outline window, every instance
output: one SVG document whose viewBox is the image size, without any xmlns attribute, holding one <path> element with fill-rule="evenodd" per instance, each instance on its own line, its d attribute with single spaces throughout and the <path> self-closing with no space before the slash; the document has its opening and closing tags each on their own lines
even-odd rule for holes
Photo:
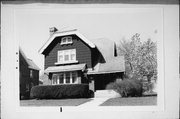
<svg viewBox="0 0 180 119">
<path fill-rule="evenodd" d="M 31 89 L 34 85 L 31 81 Z"/>
<path fill-rule="evenodd" d="M 29 85 L 30 84 L 26 83 L 26 91 L 27 91 L 31 90 L 29 89 Z"/>
<path fill-rule="evenodd" d="M 71 44 L 72 42 L 72 37 L 68 36 L 69 37 L 63 37 L 61 40 L 61 45 L 67 44 Z"/>
<path fill-rule="evenodd" d="M 64 60 L 65 62 L 70 61 L 69 55 L 70 57 L 70 50 L 66 50 L 65 52 L 64 50 Z"/>
<path fill-rule="evenodd" d="M 33 78 L 33 70 L 30 70 L 30 78 Z"/>
<path fill-rule="evenodd" d="M 73 63 L 77 62 L 76 59 L 76 49 L 69 49 L 71 50 L 66 50 L 58 51 L 58 58 L 56 59 L 58 59 L 57 63 L 54 64 L 62 64 L 69 63 Z"/>
<path fill-rule="evenodd" d="M 77 72 L 73 72 L 71 73 L 72 75 L 72 83 L 73 83 L 77 82 Z"/>
<path fill-rule="evenodd" d="M 57 75 L 53 75 L 52 79 L 53 83 L 52 81 L 53 84 L 57 84 Z"/>
<path fill-rule="evenodd" d="M 58 62 L 63 62 L 63 52 L 59 51 L 58 54 Z"/>
<path fill-rule="evenodd" d="M 77 81 L 78 75 L 77 77 L 77 72 L 65 72 L 63 73 L 53 74 L 52 80 L 52 84 L 54 85 L 61 84 L 74 84 L 79 83 Z"/>
<path fill-rule="evenodd" d="M 65 74 L 61 73 L 60 72 L 59 77 L 60 82 L 58 83 L 63 84 L 64 82 L 64 75 Z"/>
</svg>

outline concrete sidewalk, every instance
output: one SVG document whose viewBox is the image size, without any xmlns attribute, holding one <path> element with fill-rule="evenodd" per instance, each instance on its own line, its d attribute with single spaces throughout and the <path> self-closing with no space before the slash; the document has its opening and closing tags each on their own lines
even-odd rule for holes
<svg viewBox="0 0 180 119">
<path fill-rule="evenodd" d="M 92 106 L 90 107 L 98 106 L 103 103 L 109 99 L 111 98 L 106 98 L 108 97 L 104 98 L 92 98 L 92 100 L 83 104 L 82 104 L 77 107 L 89 107 Z"/>
</svg>

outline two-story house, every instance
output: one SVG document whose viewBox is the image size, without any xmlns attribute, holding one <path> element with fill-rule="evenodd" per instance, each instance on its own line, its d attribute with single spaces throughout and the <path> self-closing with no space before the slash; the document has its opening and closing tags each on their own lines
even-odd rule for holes
<svg viewBox="0 0 180 119">
<path fill-rule="evenodd" d="M 27 58 L 25 54 L 22 50 L 23 49 L 19 48 L 19 74 L 20 90 L 20 99 L 27 98 L 29 98 L 29 94 L 32 87 L 39 84 L 39 70 L 40 70 L 38 66 L 30 59 Z"/>
<path fill-rule="evenodd" d="M 54 27 L 50 29 L 50 37 L 47 41 L 41 48 L 39 52 L 44 55 L 45 62 L 44 67 L 45 65 L 45 73 L 48 75 L 49 85 L 56 85 L 84 83 L 89 83 L 90 89 L 94 91 L 97 90 L 101 90 L 105 89 L 106 85 L 111 82 L 112 82 L 118 78 L 122 79 L 125 71 L 125 64 L 123 56 L 117 56 L 116 46 L 114 42 L 110 40 L 106 39 L 98 39 L 90 40 L 88 39 L 80 33 L 79 33 L 77 29 L 65 31 L 59 31 Z"/>
</svg>

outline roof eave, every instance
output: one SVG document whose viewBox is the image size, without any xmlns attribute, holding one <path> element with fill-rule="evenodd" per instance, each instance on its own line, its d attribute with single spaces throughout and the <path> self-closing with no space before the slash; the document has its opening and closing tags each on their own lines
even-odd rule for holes
<svg viewBox="0 0 180 119">
<path fill-rule="evenodd" d="M 29 69 L 38 70 L 39 72 L 40 68 L 34 68 L 30 66 L 28 66 Z"/>
<path fill-rule="evenodd" d="M 124 71 L 105 71 L 103 72 L 92 72 L 86 73 L 89 75 L 102 74 L 110 74 L 115 73 L 126 72 Z"/>
</svg>

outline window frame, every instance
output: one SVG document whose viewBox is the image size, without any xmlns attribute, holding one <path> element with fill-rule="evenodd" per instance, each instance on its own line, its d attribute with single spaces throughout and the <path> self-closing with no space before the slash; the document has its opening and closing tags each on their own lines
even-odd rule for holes
<svg viewBox="0 0 180 119">
<path fill-rule="evenodd" d="M 68 49 L 66 50 L 59 50 L 57 53 L 57 62 L 54 64 L 64 64 L 73 63 L 77 63 L 78 61 L 76 59 L 76 49 Z M 65 57 L 66 56 L 68 56 L 68 60 L 66 62 Z M 74 58 L 72 58 L 73 55 Z M 60 58 L 61 56 L 61 60 Z"/>
<path fill-rule="evenodd" d="M 73 43 L 72 40 L 72 36 L 64 36 L 66 37 L 62 37 L 61 40 L 60 44 L 63 45 L 68 44 L 72 44 Z M 69 42 L 69 40 L 70 40 L 70 41 Z M 64 41 L 65 41 L 65 42 L 64 43 Z"/>
<path fill-rule="evenodd" d="M 34 70 L 30 69 L 30 78 L 33 78 L 33 71 Z"/>
<path fill-rule="evenodd" d="M 78 84 L 78 72 L 77 71 L 73 71 L 71 72 L 65 72 L 57 73 L 53 74 L 52 81 L 52 85 L 58 85 L 71 84 Z M 70 78 L 68 79 L 70 80 L 68 84 L 67 82 L 66 73 L 69 73 Z M 60 82 L 60 75 L 62 75 L 63 73 L 63 83 Z M 73 83 L 73 73 L 75 73 L 75 74 L 74 77 L 75 75 L 75 80 Z"/>
<path fill-rule="evenodd" d="M 26 83 L 26 91 L 30 91 L 30 88 L 29 83 Z"/>
</svg>

